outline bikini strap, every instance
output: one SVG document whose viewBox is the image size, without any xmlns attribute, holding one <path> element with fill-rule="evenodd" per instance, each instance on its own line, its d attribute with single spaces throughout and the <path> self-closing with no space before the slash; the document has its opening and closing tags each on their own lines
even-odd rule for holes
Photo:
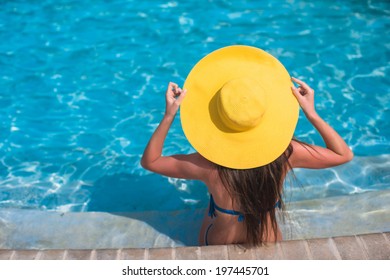
<svg viewBox="0 0 390 280">
<path fill-rule="evenodd" d="M 215 208 L 215 203 L 213 199 L 213 197 L 210 193 L 210 198 L 209 209 L 208 216 L 212 217 L 212 218 L 216 217 Z"/>
<path fill-rule="evenodd" d="M 244 215 L 240 212 L 234 210 L 226 209 L 222 208 L 217 205 L 216 204 L 213 198 L 212 194 L 210 194 L 210 199 L 208 216 L 212 217 L 212 218 L 216 217 L 216 215 L 215 211 L 218 210 L 218 211 L 226 214 L 238 216 L 238 221 L 240 222 L 244 221 Z M 281 204 L 280 200 L 278 200 L 275 205 L 274 207 L 277 208 L 281 209 Z"/>
<path fill-rule="evenodd" d="M 220 212 L 231 215 L 235 215 L 238 216 L 238 221 L 241 222 L 244 220 L 244 215 L 240 212 L 234 210 L 226 209 L 219 207 L 214 201 L 212 194 L 210 194 L 210 200 L 209 211 L 208 215 L 211 217 L 216 217 L 215 209 L 216 210 L 218 210 Z"/>
</svg>

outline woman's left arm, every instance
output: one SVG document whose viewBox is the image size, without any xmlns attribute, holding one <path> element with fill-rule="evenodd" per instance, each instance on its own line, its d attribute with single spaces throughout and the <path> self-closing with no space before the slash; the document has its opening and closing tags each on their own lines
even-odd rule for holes
<svg viewBox="0 0 390 280">
<path fill-rule="evenodd" d="M 171 177 L 190 179 L 202 179 L 202 172 L 206 167 L 204 163 L 204 159 L 197 153 L 185 155 L 162 156 L 162 150 L 166 137 L 180 105 L 186 94 L 186 91 L 179 88 L 177 84 L 170 82 L 166 92 L 166 110 L 163 119 L 153 134 L 146 147 L 140 164 L 146 169 L 159 174 Z"/>
</svg>

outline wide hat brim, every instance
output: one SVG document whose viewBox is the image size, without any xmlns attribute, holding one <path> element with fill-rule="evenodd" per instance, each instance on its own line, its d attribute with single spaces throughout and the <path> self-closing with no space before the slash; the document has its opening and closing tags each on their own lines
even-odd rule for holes
<svg viewBox="0 0 390 280">
<path fill-rule="evenodd" d="M 229 46 L 212 52 L 199 61 L 190 72 L 184 84 L 187 94 L 182 103 L 180 111 L 182 127 L 185 135 L 195 150 L 208 160 L 222 166 L 237 169 L 248 169 L 266 165 L 279 157 L 287 148 L 292 139 L 299 115 L 299 105 L 291 90 L 292 82 L 286 69 L 275 57 L 260 49 L 248 46 Z M 225 126 L 219 117 L 216 108 L 216 97 L 218 92 L 227 82 L 242 78 L 250 78 L 259 82 L 264 90 L 262 94 L 266 95 L 267 107 L 259 124 L 254 128 L 244 131 L 234 131 Z"/>
</svg>

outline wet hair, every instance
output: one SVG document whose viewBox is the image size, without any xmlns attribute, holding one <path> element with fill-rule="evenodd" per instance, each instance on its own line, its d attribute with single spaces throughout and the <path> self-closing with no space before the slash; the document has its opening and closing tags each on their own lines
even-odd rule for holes
<svg viewBox="0 0 390 280">
<path fill-rule="evenodd" d="M 254 246 L 261 245 L 269 238 L 269 224 L 275 234 L 274 238 L 277 239 L 278 227 L 276 217 L 276 210 L 275 206 L 278 201 L 284 210 L 284 204 L 282 199 L 283 183 L 286 174 L 291 168 L 288 160 L 294 150 L 291 143 L 283 154 L 275 160 L 267 165 L 251 169 L 233 169 L 217 165 L 218 174 L 224 186 L 233 200 L 233 203 L 238 206 L 239 211 L 244 215 L 244 222 L 246 230 L 247 240 L 249 244 Z"/>
</svg>

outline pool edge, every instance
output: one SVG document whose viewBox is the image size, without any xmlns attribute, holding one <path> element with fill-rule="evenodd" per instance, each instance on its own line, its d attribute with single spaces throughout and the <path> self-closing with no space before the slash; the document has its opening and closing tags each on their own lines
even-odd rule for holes
<svg viewBox="0 0 390 280">
<path fill-rule="evenodd" d="M 240 245 L 195 246 L 185 247 L 157 248 L 130 248 L 108 249 L 77 249 L 26 250 L 0 249 L 0 260 L 160 260 L 205 260 L 209 259 L 220 260 L 237 260 L 242 259 L 253 260 L 257 259 L 272 260 L 390 260 L 390 232 L 375 233 L 322 238 L 282 241 L 255 248 L 250 248 Z"/>
</svg>

